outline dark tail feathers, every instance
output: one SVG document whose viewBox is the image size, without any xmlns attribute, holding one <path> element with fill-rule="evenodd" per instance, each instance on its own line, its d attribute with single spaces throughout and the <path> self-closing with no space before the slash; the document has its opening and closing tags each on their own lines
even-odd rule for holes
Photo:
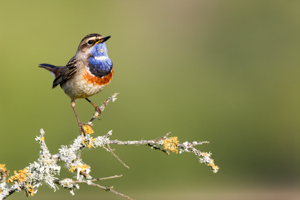
<svg viewBox="0 0 300 200">
<path fill-rule="evenodd" d="M 39 67 L 46 69 L 55 77 L 56 77 L 59 71 L 60 67 L 49 64 L 39 64 Z"/>
</svg>

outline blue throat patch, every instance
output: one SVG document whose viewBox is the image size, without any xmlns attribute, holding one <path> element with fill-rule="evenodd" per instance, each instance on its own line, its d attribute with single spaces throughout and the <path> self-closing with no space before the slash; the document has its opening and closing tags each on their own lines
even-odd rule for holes
<svg viewBox="0 0 300 200">
<path fill-rule="evenodd" d="M 106 43 L 105 42 L 103 43 L 99 43 L 97 44 L 93 47 L 90 50 L 91 57 L 89 59 L 89 70 L 94 76 L 99 77 L 103 77 L 107 75 L 111 72 L 113 64 L 111 60 L 110 60 L 108 56 L 107 51 Z"/>
</svg>

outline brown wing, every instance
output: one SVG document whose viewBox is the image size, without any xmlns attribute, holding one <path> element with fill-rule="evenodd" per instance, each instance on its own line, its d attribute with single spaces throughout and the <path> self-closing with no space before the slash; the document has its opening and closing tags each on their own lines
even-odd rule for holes
<svg viewBox="0 0 300 200">
<path fill-rule="evenodd" d="M 80 64 L 80 60 L 78 60 L 73 57 L 67 64 L 66 66 L 62 67 L 61 68 L 59 72 L 53 82 L 53 87 L 51 88 L 55 88 L 55 87 L 60 84 L 61 85 L 65 83 L 68 80 L 76 73 L 78 68 Z"/>
</svg>

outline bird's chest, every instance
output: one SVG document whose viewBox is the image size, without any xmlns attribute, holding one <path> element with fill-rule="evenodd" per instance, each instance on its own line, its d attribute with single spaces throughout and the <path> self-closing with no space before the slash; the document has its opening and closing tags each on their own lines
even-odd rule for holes
<svg viewBox="0 0 300 200">
<path fill-rule="evenodd" d="M 86 98 L 87 98 L 94 95 L 98 93 L 102 90 L 109 84 L 112 79 L 113 75 L 113 67 L 108 75 L 101 77 L 94 76 L 87 68 L 83 68 L 85 69 L 79 70 L 81 71 L 75 75 L 70 81 L 66 82 L 62 87 L 64 91 L 71 99 Z"/>
</svg>

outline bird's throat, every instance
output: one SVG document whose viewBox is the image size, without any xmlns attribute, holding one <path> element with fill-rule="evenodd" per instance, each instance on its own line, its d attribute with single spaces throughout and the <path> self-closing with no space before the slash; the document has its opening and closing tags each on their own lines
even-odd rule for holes
<svg viewBox="0 0 300 200">
<path fill-rule="evenodd" d="M 107 56 L 99 56 L 97 57 L 90 57 L 89 59 L 89 63 L 88 67 L 91 74 L 97 77 L 103 77 L 109 75 L 112 70 L 113 63 L 112 62 Z"/>
</svg>

